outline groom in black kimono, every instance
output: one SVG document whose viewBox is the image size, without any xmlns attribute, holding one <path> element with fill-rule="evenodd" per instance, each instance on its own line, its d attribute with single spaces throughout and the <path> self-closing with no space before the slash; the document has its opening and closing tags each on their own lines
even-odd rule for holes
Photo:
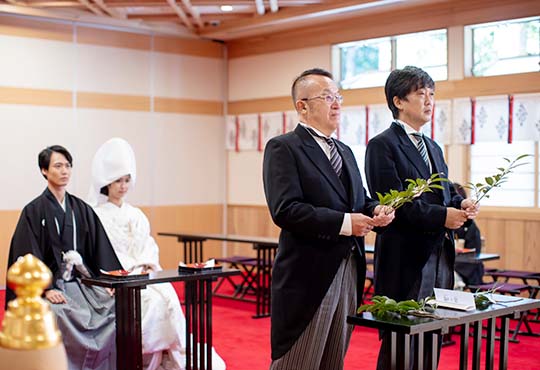
<svg viewBox="0 0 540 370">
<path fill-rule="evenodd" d="M 108 292 L 101 288 L 87 287 L 81 284 L 79 270 L 90 276 L 98 276 L 101 270 L 114 270 L 122 268 L 120 263 L 97 216 L 89 205 L 65 191 L 70 179 L 72 166 L 72 155 L 62 146 L 55 145 L 45 149 L 39 153 L 38 160 L 40 169 L 48 184 L 44 192 L 24 207 L 11 242 L 8 263 L 8 268 L 21 256 L 30 253 L 40 259 L 51 269 L 53 276 L 52 285 L 43 293 L 57 316 L 58 324 L 62 334 L 68 357 L 69 369 L 115 369 L 114 336 L 115 331 L 114 300 Z M 70 272 L 66 270 L 66 266 L 74 261 L 65 259 L 67 255 L 75 255 L 81 264 Z M 8 286 L 6 294 L 6 304 L 15 297 L 14 293 Z"/>
</svg>

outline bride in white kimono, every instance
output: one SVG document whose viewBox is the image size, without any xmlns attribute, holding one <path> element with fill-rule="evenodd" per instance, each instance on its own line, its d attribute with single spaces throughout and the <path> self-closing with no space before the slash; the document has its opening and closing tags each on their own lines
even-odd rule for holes
<svg viewBox="0 0 540 370">
<path fill-rule="evenodd" d="M 140 272 L 162 270 L 159 261 L 159 249 L 150 233 L 149 221 L 141 210 L 125 202 L 124 198 L 130 188 L 134 185 L 136 177 L 136 166 L 134 153 L 130 145 L 124 139 L 114 138 L 103 144 L 95 155 L 92 167 L 93 183 L 90 198 L 110 240 L 123 268 L 127 270 L 136 269 Z M 141 292 L 142 318 L 142 339 L 144 362 L 149 370 L 185 369 L 185 318 L 176 293 L 170 282 L 150 285 Z M 212 348 L 212 368 L 218 370 L 226 368 L 223 361 Z M 163 355 L 163 351 L 168 351 L 168 361 Z"/>
</svg>

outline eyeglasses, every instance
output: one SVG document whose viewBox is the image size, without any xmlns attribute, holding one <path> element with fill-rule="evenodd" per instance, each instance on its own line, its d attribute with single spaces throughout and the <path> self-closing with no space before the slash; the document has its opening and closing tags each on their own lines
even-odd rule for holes
<svg viewBox="0 0 540 370">
<path fill-rule="evenodd" d="M 340 104 L 344 103 L 343 102 L 343 96 L 339 94 L 331 95 L 327 94 L 329 95 L 321 95 L 310 98 L 304 98 L 300 100 L 305 101 L 307 101 L 315 99 L 323 99 L 326 103 L 330 105 L 334 103 L 336 101 Z"/>
</svg>

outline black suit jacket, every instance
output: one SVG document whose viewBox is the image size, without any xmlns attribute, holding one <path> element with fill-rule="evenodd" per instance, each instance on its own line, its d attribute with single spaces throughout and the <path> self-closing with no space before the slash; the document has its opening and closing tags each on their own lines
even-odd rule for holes
<svg viewBox="0 0 540 370">
<path fill-rule="evenodd" d="M 389 296 L 397 300 L 425 298 L 423 297 L 407 296 L 416 280 L 421 276 L 421 271 L 436 246 L 444 245 L 443 253 L 447 253 L 447 260 L 451 262 L 449 269 L 453 269 L 454 254 L 452 232 L 444 227 L 446 216 L 446 207 L 454 207 L 459 209 L 463 198 L 455 192 L 451 182 L 442 182 L 444 190 L 424 193 L 411 203 L 407 203 L 396 211 L 396 218 L 383 233 L 377 235 L 375 250 L 375 293 Z M 387 192 L 391 189 L 402 190 L 407 187 L 406 179 L 429 178 L 430 173 L 418 150 L 406 133 L 397 123 L 393 122 L 389 128 L 368 142 L 366 154 L 366 177 L 371 194 Z M 433 173 L 439 172 L 441 177 L 447 177 L 448 171 L 441 149 L 432 139 L 425 138 L 426 147 L 433 167 Z"/>
<path fill-rule="evenodd" d="M 356 246 L 358 266 L 358 297 L 361 297 L 365 276 L 364 238 L 339 236 L 345 213 L 361 212 L 370 216 L 378 203 L 367 197 L 355 159 L 350 148 L 337 140 L 337 145 L 343 160 L 343 169 L 349 182 L 346 188 L 331 166 L 330 162 L 315 140 L 304 127 L 298 125 L 294 131 L 274 138 L 268 142 L 264 153 L 263 174 L 265 195 L 273 221 L 281 228 L 278 251 L 273 267 L 272 284 L 271 325 L 272 359 L 280 358 L 288 351 L 309 323 L 327 291 L 343 259 L 349 256 L 352 246 Z"/>
</svg>

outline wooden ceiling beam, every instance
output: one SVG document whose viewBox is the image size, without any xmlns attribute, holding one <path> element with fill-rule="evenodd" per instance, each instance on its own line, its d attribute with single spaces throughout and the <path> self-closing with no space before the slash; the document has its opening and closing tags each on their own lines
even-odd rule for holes
<svg viewBox="0 0 540 370">
<path fill-rule="evenodd" d="M 204 13 L 206 14 L 201 14 L 201 19 L 202 17 L 203 22 L 208 22 L 213 20 L 218 21 L 227 21 L 229 20 L 247 18 L 251 19 L 255 16 L 251 13 Z"/>
<path fill-rule="evenodd" d="M 93 0 L 96 5 L 102 10 L 109 15 L 114 18 L 121 19 L 127 19 L 127 18 L 124 14 L 119 12 L 113 8 L 108 7 L 104 2 L 103 0 Z"/>
<path fill-rule="evenodd" d="M 136 14 L 128 15 L 128 19 L 132 20 L 136 20 L 139 19 L 144 21 L 153 22 L 176 22 L 180 21 L 177 15 L 173 10 L 172 13 L 160 14 Z"/>
<path fill-rule="evenodd" d="M 194 29 L 193 24 L 191 23 L 183 9 L 174 1 L 176 0 L 167 0 L 167 1 L 169 5 L 176 13 L 177 14 L 188 29 L 193 31 Z"/>
<path fill-rule="evenodd" d="M 81 8 L 84 6 L 77 1 L 67 1 L 63 0 L 65 1 L 40 1 L 28 3 L 29 6 L 41 8 Z"/>
<path fill-rule="evenodd" d="M 87 0 L 78 0 L 78 1 L 92 12 L 97 15 L 101 15 L 102 16 L 106 14 L 99 8 L 91 3 Z"/>
<path fill-rule="evenodd" d="M 226 4 L 234 6 L 237 5 L 253 5 L 254 0 L 232 0 L 228 1 L 218 0 L 192 0 L 192 6 L 218 6 Z M 279 4 L 281 7 L 292 6 L 299 6 L 306 5 L 321 4 L 325 2 L 324 0 L 279 0 Z M 332 2 L 331 0 L 327 2 Z"/>
<path fill-rule="evenodd" d="M 342 18 L 352 17 L 368 10 L 377 9 L 398 3 L 404 3 L 404 0 L 344 0 L 340 1 L 305 7 L 291 8 L 283 9 L 279 12 L 273 13 L 250 20 L 240 19 L 242 20 L 227 22 L 211 29 L 206 29 L 198 33 L 203 37 L 225 40 L 235 39 L 239 37 L 252 36 L 311 25 L 315 22 L 320 22 Z M 407 3 L 415 3 L 423 0 L 408 0 Z"/>
<path fill-rule="evenodd" d="M 263 36 L 251 36 L 232 40 L 227 42 L 229 59 L 324 45 L 329 46 L 333 44 L 431 30 L 457 26 L 461 26 L 534 16 L 540 14 L 540 2 L 536 0 L 515 0 L 511 3 L 506 0 L 453 0 L 447 1 L 432 2 L 428 5 L 424 3 L 404 4 L 387 9 L 364 13 L 348 19 L 328 22 L 315 23 L 308 27 L 300 27 L 296 29 L 276 32 Z M 429 17 L 424 16 L 429 13 Z"/>
<path fill-rule="evenodd" d="M 203 24 L 199 13 L 197 9 L 193 7 L 190 1 L 191 0 L 182 0 L 182 2 L 195 21 L 196 24 L 201 28 L 203 28 L 204 25 Z"/>
<path fill-rule="evenodd" d="M 161 2 L 154 0 L 132 0 L 119 2 L 115 1 L 107 0 L 107 6 L 114 8 L 138 7 L 164 7 L 169 6 L 168 1 L 164 0 Z"/>
<path fill-rule="evenodd" d="M 14 0 L 5 0 L 7 3 L 12 5 L 19 6 L 28 6 L 27 2 L 26 1 Z"/>
</svg>

